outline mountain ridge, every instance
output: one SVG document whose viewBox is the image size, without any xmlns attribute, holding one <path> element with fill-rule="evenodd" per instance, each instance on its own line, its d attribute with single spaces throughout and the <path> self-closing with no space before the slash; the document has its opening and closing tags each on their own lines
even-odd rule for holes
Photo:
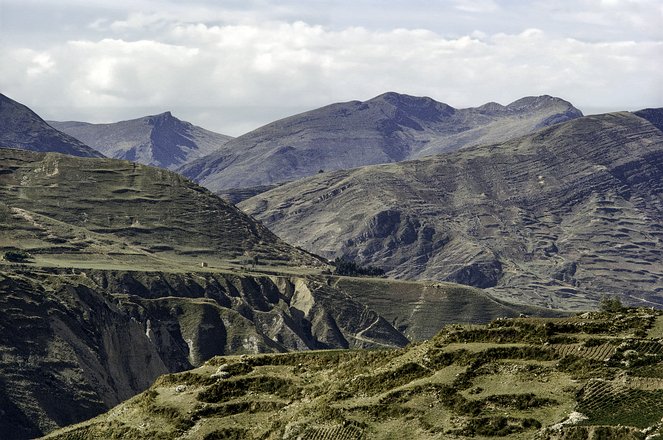
<svg viewBox="0 0 663 440">
<path fill-rule="evenodd" d="M 26 106 L 0 93 L 0 148 L 15 148 L 40 152 L 57 152 L 82 157 L 105 157 L 101 153 L 78 140 L 52 127 Z"/>
<path fill-rule="evenodd" d="M 485 105 L 481 108 L 457 109 L 427 97 L 418 97 L 388 92 L 365 101 L 353 101 L 332 104 L 273 122 L 234 139 L 226 144 L 218 151 L 179 168 L 179 172 L 214 191 L 265 186 L 297 179 L 323 171 L 354 168 L 366 165 L 396 162 L 458 149 L 466 146 L 506 139 L 533 131 L 542 126 L 581 116 L 581 112 L 564 100 L 547 96 L 524 98 L 506 106 Z"/>
<path fill-rule="evenodd" d="M 467 148 L 456 152 L 417 160 L 325 173 L 287 184 L 253 197 L 238 206 L 266 223 L 275 233 L 297 245 L 331 259 L 345 254 L 361 263 L 382 267 L 392 276 L 413 279 L 423 278 L 452 281 L 484 288 L 509 301 L 551 307 L 589 308 L 606 292 L 624 296 L 625 300 L 663 305 L 660 288 L 662 280 L 660 243 L 663 236 L 663 133 L 645 119 L 627 112 L 577 118 L 504 143 Z"/>
</svg>

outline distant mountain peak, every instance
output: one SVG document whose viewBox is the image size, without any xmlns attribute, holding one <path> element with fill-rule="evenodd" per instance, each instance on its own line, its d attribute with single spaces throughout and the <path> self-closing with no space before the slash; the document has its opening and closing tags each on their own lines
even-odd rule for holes
<svg viewBox="0 0 663 440">
<path fill-rule="evenodd" d="M 395 116 L 399 118 L 405 115 L 417 119 L 421 119 L 425 121 L 438 121 L 442 118 L 452 115 L 456 112 L 456 109 L 444 103 L 436 101 L 429 97 L 422 97 L 396 93 L 397 92 L 386 92 L 367 101 L 363 104 L 372 105 L 378 105 L 385 103 L 404 113 Z"/>
<path fill-rule="evenodd" d="M 529 96 L 521 98 L 507 105 L 506 108 L 512 110 L 521 110 L 538 109 L 560 104 L 567 105 L 573 107 L 570 103 L 562 99 L 548 95 L 542 95 L 538 96 Z"/>
<path fill-rule="evenodd" d="M 366 101 L 366 103 L 383 101 L 398 106 L 423 106 L 440 105 L 450 107 L 447 104 L 439 102 L 427 96 L 417 96 L 392 92 L 386 92 Z"/>
<path fill-rule="evenodd" d="M 159 121 L 164 121 L 171 120 L 180 121 L 180 120 L 172 115 L 171 111 L 167 111 L 159 114 L 146 117 L 150 122 Z"/>
<path fill-rule="evenodd" d="M 129 120 L 106 124 L 83 124 L 76 122 L 52 122 L 53 126 L 71 135 L 88 143 L 111 157 L 169 169 L 174 169 L 212 152 L 218 149 L 231 139 L 231 137 L 209 131 L 177 118 L 169 110 L 162 113 Z"/>
<path fill-rule="evenodd" d="M 491 101 L 476 108 L 479 112 L 487 114 L 491 114 L 505 111 L 506 107 L 496 102 Z"/>
</svg>

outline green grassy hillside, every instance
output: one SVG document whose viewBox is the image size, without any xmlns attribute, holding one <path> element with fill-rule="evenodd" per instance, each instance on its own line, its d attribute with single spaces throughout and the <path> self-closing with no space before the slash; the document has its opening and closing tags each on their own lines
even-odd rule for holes
<svg viewBox="0 0 663 440">
<path fill-rule="evenodd" d="M 0 252 L 19 248 L 32 254 L 38 263 L 64 266 L 82 264 L 109 268 L 117 265 L 134 268 L 192 267 L 204 263 L 227 266 L 248 259 L 275 266 L 322 266 L 319 260 L 283 242 L 263 226 L 203 188 L 169 171 L 111 159 L 84 159 L 52 153 L 47 154 L 11 149 L 0 149 Z"/>
<path fill-rule="evenodd" d="M 521 439 L 655 439 L 663 435 L 663 369 L 663 342 L 660 337 L 663 312 L 647 309 L 629 309 L 614 313 L 595 312 L 564 318 L 527 318 L 499 319 L 487 325 L 451 325 L 428 341 L 397 350 L 333 351 L 213 358 L 200 368 L 185 373 L 163 376 L 147 391 L 93 420 L 55 432 L 45 438 L 57 440 L 122 438 L 143 439 L 399 439 L 498 438 Z"/>
</svg>

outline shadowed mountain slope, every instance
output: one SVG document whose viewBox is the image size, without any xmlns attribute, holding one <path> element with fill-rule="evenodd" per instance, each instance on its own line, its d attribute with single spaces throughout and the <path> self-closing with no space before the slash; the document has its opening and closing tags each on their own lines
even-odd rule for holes
<svg viewBox="0 0 663 440">
<path fill-rule="evenodd" d="M 417 97 L 393 93 L 386 93 L 365 102 L 355 101 L 334 104 L 277 121 L 234 139 L 215 152 L 179 169 L 181 173 L 214 191 L 270 185 L 297 179 L 324 171 L 355 168 L 366 165 L 396 162 L 458 149 L 472 145 L 502 141 L 531 132 L 541 127 L 579 117 L 583 114 L 566 101 L 548 96 L 527 97 L 505 106 L 493 103 L 470 109 L 457 109 L 425 97 Z"/>
<path fill-rule="evenodd" d="M 212 132 L 175 118 L 169 111 L 161 114 L 137 119 L 105 124 L 95 124 L 71 121 L 65 122 L 48 121 L 52 126 L 84 142 L 109 157 L 128 160 L 147 165 L 157 166 L 162 168 L 173 169 L 213 152 L 229 141 L 232 137 Z"/>
<path fill-rule="evenodd" d="M 423 160 L 326 173 L 276 188 L 239 204 L 242 209 L 260 219 L 283 239 L 329 258 L 346 254 L 362 263 L 380 266 L 393 276 L 411 279 L 441 279 L 487 288 L 499 297 L 522 303 L 569 309 L 588 307 L 604 293 L 620 294 L 629 301 L 663 306 L 663 133 L 643 118 L 627 112 L 579 118 L 503 144 L 471 148 Z"/>
<path fill-rule="evenodd" d="M 273 276 L 204 272 L 194 273 L 151 272 L 40 268 L 5 269 L 0 265 L 0 395 L 0 433 L 12 439 L 34 438 L 55 428 L 83 420 L 104 411 L 142 391 L 161 374 L 182 371 L 200 365 L 215 355 L 274 352 L 311 349 L 400 347 L 409 341 L 375 312 L 350 298 L 348 294 L 309 277 Z"/>
<path fill-rule="evenodd" d="M 663 108 L 650 108 L 637 111 L 633 113 L 645 119 L 646 119 L 660 130 L 663 131 Z"/>
<path fill-rule="evenodd" d="M 53 128 L 27 107 L 5 96 L 0 93 L 0 148 L 14 148 L 42 152 L 54 152 L 83 157 L 103 157 L 102 154 L 74 138 Z"/>
</svg>

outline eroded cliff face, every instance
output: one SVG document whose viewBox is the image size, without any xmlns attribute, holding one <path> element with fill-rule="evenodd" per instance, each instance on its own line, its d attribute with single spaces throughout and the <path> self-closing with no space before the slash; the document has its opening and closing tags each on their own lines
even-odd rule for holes
<svg viewBox="0 0 663 440">
<path fill-rule="evenodd" d="M 193 368 L 216 355 L 330 348 L 357 348 L 404 345 L 409 341 L 375 312 L 353 300 L 341 290 L 329 287 L 324 279 L 203 273 L 196 274 L 57 269 L 30 270 L 14 268 L 0 271 L 0 431 L 12 439 L 32 438 L 62 426 L 90 418 L 145 389 L 161 374 Z"/>
</svg>

